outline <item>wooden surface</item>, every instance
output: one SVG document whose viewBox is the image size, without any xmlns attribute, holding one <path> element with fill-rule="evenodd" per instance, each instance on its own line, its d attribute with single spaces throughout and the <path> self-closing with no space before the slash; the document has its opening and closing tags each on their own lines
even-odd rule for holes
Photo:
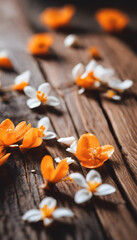
<svg viewBox="0 0 137 240">
<path fill-rule="evenodd" d="M 124 33 L 119 36 L 111 36 L 100 30 L 89 10 L 80 7 L 70 26 L 63 31 L 52 32 L 55 39 L 50 56 L 43 58 L 36 58 L 28 54 L 26 50 L 26 43 L 29 37 L 35 32 L 45 31 L 44 27 L 39 23 L 38 16 L 45 6 L 37 1 L 32 1 L 0 0 L 0 49 L 10 49 L 13 63 L 17 73 L 2 71 L 2 85 L 11 85 L 16 75 L 28 69 L 32 72 L 32 76 L 30 84 L 36 87 L 41 83 L 46 81 L 50 83 L 52 87 L 52 93 L 56 96 L 60 98 L 61 104 L 58 108 L 41 108 L 37 110 L 29 110 L 25 104 L 27 97 L 14 91 L 6 94 L 6 100 L 0 101 L 0 121 L 10 117 L 16 125 L 19 121 L 25 120 L 36 126 L 38 120 L 43 116 L 47 116 L 51 119 L 52 127 L 59 137 L 74 135 L 77 139 L 82 134 L 86 132 L 94 133 L 98 138 L 102 145 L 108 143 L 115 146 L 115 153 L 102 167 L 98 169 L 102 176 L 104 181 L 113 185 L 116 189 L 116 193 L 109 196 L 101 197 L 95 197 L 90 201 L 83 205 L 76 205 L 73 200 L 74 195 L 78 188 L 76 184 L 72 183 L 58 183 L 54 188 L 49 191 L 43 191 L 38 187 L 44 182 L 39 168 L 42 157 L 46 154 L 51 154 L 53 158 L 58 156 L 62 158 L 69 155 L 65 152 L 65 148 L 56 143 L 56 140 L 43 143 L 41 147 L 32 150 L 23 155 L 17 150 L 13 150 L 12 155 L 6 164 L 0 168 L 0 239 L 5 240 L 36 240 L 53 239 L 68 240 L 72 239 L 85 240 L 95 239 L 100 240 L 121 240 L 136 239 L 137 234 L 136 227 L 137 193 L 136 189 L 137 169 L 137 164 L 136 160 L 137 152 L 136 142 L 137 138 L 137 59 L 131 48 L 135 50 L 134 39 L 136 28 L 134 15 L 132 12 L 132 21 L 130 27 Z M 102 57 L 101 63 L 116 70 L 118 75 L 123 79 L 129 78 L 133 80 L 134 84 L 131 90 L 125 95 L 125 99 L 119 103 L 112 102 L 101 98 L 97 92 L 92 92 L 81 95 L 78 95 L 77 88 L 72 81 L 71 72 L 72 67 L 79 62 L 88 63 L 89 57 L 86 48 L 92 45 L 96 45 L 100 50 Z M 46 196 L 54 196 L 58 201 L 59 206 L 66 206 L 73 210 L 75 214 L 75 218 L 55 223 L 49 228 L 45 229 L 41 223 L 30 225 L 22 221 L 21 216 L 28 210 L 32 208 L 37 208 L 40 202 Z M 63 41 L 65 36 L 72 32 L 77 33 L 80 37 L 83 47 L 78 49 L 68 49 L 64 47 Z M 70 172 L 77 171 L 85 175 L 87 170 L 82 168 L 77 161 L 75 165 L 70 166 Z M 36 170 L 36 174 L 31 173 L 32 168 Z M 128 38 L 129 33 L 133 35 Z"/>
</svg>

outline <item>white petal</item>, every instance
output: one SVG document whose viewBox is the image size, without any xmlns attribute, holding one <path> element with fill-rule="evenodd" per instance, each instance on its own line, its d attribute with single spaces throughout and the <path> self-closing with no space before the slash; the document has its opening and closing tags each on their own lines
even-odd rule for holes
<svg viewBox="0 0 137 240">
<path fill-rule="evenodd" d="M 36 98 L 30 98 L 32 99 L 28 99 L 27 102 L 27 106 L 31 109 L 35 108 L 41 105 L 41 102 Z"/>
<path fill-rule="evenodd" d="M 43 208 L 46 204 L 49 209 L 51 208 L 54 208 L 56 206 L 57 202 L 54 198 L 50 197 L 45 197 L 47 198 L 44 198 L 41 202 L 39 206 L 39 208 Z"/>
<path fill-rule="evenodd" d="M 78 36 L 74 34 L 71 34 L 67 36 L 64 40 L 64 45 L 67 47 L 78 46 L 80 43 Z"/>
<path fill-rule="evenodd" d="M 80 77 L 84 72 L 84 65 L 82 63 L 78 63 L 72 70 L 72 76 L 75 81 L 78 77 Z"/>
<path fill-rule="evenodd" d="M 54 132 L 48 131 L 45 130 L 44 132 L 45 136 L 41 138 L 47 140 L 48 140 L 56 138 L 56 134 Z"/>
<path fill-rule="evenodd" d="M 44 218 L 43 222 L 44 224 L 44 226 L 49 226 L 53 221 L 53 219 L 51 218 Z"/>
<path fill-rule="evenodd" d="M 62 160 L 58 157 L 54 159 L 57 163 L 61 162 Z"/>
<path fill-rule="evenodd" d="M 110 77 L 111 79 L 113 77 L 115 72 L 114 71 L 114 70 L 109 68 L 105 68 L 101 65 L 99 65 L 95 68 L 94 72 L 94 76 L 102 81 L 106 83 L 110 81 Z"/>
<path fill-rule="evenodd" d="M 86 189 L 82 189 L 80 190 L 76 193 L 74 197 L 74 201 L 79 204 L 82 203 L 83 203 L 89 200 L 89 198 L 90 200 L 92 196 L 92 192 L 91 192 Z"/>
<path fill-rule="evenodd" d="M 88 187 L 88 185 L 83 175 L 79 173 L 73 173 L 68 176 L 75 181 L 79 186 L 86 188 Z"/>
<path fill-rule="evenodd" d="M 49 92 L 51 88 L 49 83 L 45 83 L 41 84 L 38 88 L 38 91 L 40 91 L 44 93 L 46 97 L 47 95 L 48 97 Z"/>
<path fill-rule="evenodd" d="M 115 192 L 116 190 L 114 187 L 108 184 L 103 184 L 99 186 L 96 190 L 98 190 L 93 194 L 96 195 L 108 195 Z"/>
<path fill-rule="evenodd" d="M 94 60 L 91 60 L 86 67 L 86 72 L 89 73 L 93 71 L 95 71 L 93 70 L 97 67 L 98 63 Z"/>
<path fill-rule="evenodd" d="M 121 100 L 121 96 L 117 95 L 113 95 L 115 96 L 112 96 L 112 99 L 117 101 Z"/>
<path fill-rule="evenodd" d="M 63 217 L 73 217 L 74 215 L 74 213 L 70 210 L 66 208 L 60 208 L 56 209 L 53 213 L 53 218 L 56 219 Z"/>
<path fill-rule="evenodd" d="M 97 183 L 101 183 L 102 182 L 101 175 L 99 174 L 100 173 L 94 170 L 90 170 L 87 175 L 86 177 L 86 181 L 89 182 L 89 181 L 93 183 L 96 182 Z"/>
<path fill-rule="evenodd" d="M 50 121 L 48 117 L 45 117 L 41 118 L 38 122 L 38 127 L 41 128 L 39 127 L 43 126 L 47 129 L 45 130 L 48 130 L 50 125 Z"/>
<path fill-rule="evenodd" d="M 69 148 L 66 149 L 66 151 L 71 153 L 76 154 L 77 142 L 78 141 L 74 141 Z"/>
<path fill-rule="evenodd" d="M 130 88 L 133 84 L 133 81 L 132 80 L 128 80 L 128 79 L 122 82 L 118 82 L 120 83 L 113 81 L 115 80 L 110 81 L 108 85 L 110 86 L 108 87 L 112 87 L 111 88 L 116 90 L 123 91 Z"/>
<path fill-rule="evenodd" d="M 48 98 L 47 96 L 47 100 L 46 104 L 50 106 L 57 106 L 61 103 L 60 102 L 58 98 L 53 96 L 49 96 Z"/>
<path fill-rule="evenodd" d="M 70 157 L 66 157 L 65 159 L 67 159 L 67 162 L 70 166 L 70 164 L 74 163 L 75 160 Z"/>
<path fill-rule="evenodd" d="M 41 211 L 36 209 L 32 209 L 32 210 L 27 211 L 22 217 L 23 220 L 31 222 L 36 222 L 41 220 L 42 218 L 42 212 Z"/>
<path fill-rule="evenodd" d="M 66 159 L 68 164 L 70 165 L 70 164 L 74 163 L 74 161 L 71 157 L 67 157 L 64 159 Z M 57 163 L 62 162 L 60 161 L 64 160 L 63 158 L 62 160 L 58 157 L 54 159 Z"/>
<path fill-rule="evenodd" d="M 0 58 L 5 58 L 3 57 L 8 58 L 9 58 L 9 52 L 8 51 L 4 49 L 5 50 L 1 50 L 0 53 Z"/>
<path fill-rule="evenodd" d="M 29 97 L 32 98 L 36 98 L 36 89 L 35 88 L 30 86 L 26 86 L 24 89 L 24 93 Z"/>
<path fill-rule="evenodd" d="M 57 141 L 64 144 L 69 146 L 75 141 L 75 137 L 73 136 L 69 137 L 59 138 Z"/>
<path fill-rule="evenodd" d="M 16 83 L 14 84 L 19 84 L 23 82 L 29 83 L 30 77 L 31 76 L 31 72 L 28 70 L 24 72 L 16 77 L 14 81 Z"/>
<path fill-rule="evenodd" d="M 79 93 L 80 95 L 84 93 L 85 91 L 85 89 L 84 88 L 80 88 L 78 91 L 78 95 Z"/>
</svg>

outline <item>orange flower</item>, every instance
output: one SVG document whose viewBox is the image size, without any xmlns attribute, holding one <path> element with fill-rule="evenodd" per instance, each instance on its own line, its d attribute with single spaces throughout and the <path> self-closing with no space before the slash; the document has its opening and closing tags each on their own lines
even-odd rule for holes
<svg viewBox="0 0 137 240">
<path fill-rule="evenodd" d="M 129 17 L 127 15 L 120 11 L 116 9 L 110 9 L 105 8 L 107 9 L 102 9 L 96 12 L 95 16 L 97 20 L 104 29 L 109 32 L 117 32 L 123 30 L 127 25 L 129 21 Z"/>
<path fill-rule="evenodd" d="M 92 134 L 88 133 L 87 134 L 83 134 L 79 140 L 78 141 L 76 151 L 76 156 L 80 161 L 82 166 L 92 169 L 92 168 L 96 168 L 101 166 L 113 153 L 114 151 L 114 147 L 110 145 L 105 145 L 101 147 L 100 148 L 100 144 L 96 136 Z"/>
<path fill-rule="evenodd" d="M 51 45 L 53 41 L 53 40 L 52 36 L 48 33 L 38 33 L 40 34 L 36 34 L 31 37 L 30 38 L 28 42 L 28 48 L 29 52 L 33 54 L 34 55 L 39 55 L 46 54 L 48 52 L 49 48 Z"/>
<path fill-rule="evenodd" d="M 27 149 L 35 148 L 41 145 L 42 141 L 42 140 L 39 136 L 39 130 L 36 128 L 32 128 L 30 129 L 25 133 L 22 143 L 22 145 L 20 145 L 20 149 L 23 154 Z"/>
<path fill-rule="evenodd" d="M 91 53 L 91 57 L 95 58 L 97 58 L 95 59 L 100 58 L 100 54 L 98 49 L 95 47 L 90 47 L 89 50 L 90 55 Z"/>
<path fill-rule="evenodd" d="M 2 166 L 7 160 L 11 153 L 6 153 L 6 151 L 4 147 L 2 146 L 0 146 L 0 166 Z"/>
<path fill-rule="evenodd" d="M 16 127 L 15 127 L 13 123 L 10 119 L 7 119 L 3 121 L 0 125 L 0 146 L 8 147 L 9 146 L 16 143 L 17 142 L 22 139 L 27 130 L 32 126 L 30 124 L 27 126 L 25 121 L 20 122 Z"/>
<path fill-rule="evenodd" d="M 45 9 L 43 13 L 40 15 L 40 19 L 42 23 L 50 27 L 51 28 L 56 29 L 56 28 L 64 26 L 68 24 L 73 16 L 75 12 L 75 7 L 72 5 L 65 5 L 64 7 L 58 8 L 54 7 L 53 9 L 52 7 L 50 8 Z"/>
<path fill-rule="evenodd" d="M 3 68 L 8 69 L 12 69 L 13 67 L 12 63 L 9 57 L 9 54 L 7 50 L 3 50 L 1 51 L 0 52 L 0 67 Z"/>
<path fill-rule="evenodd" d="M 95 85 L 96 82 L 99 81 L 94 75 L 93 71 L 90 72 L 84 76 L 84 74 L 76 79 L 76 84 L 81 87 L 87 89 L 92 89 Z"/>
<path fill-rule="evenodd" d="M 57 169 L 54 169 L 53 160 L 51 156 L 47 155 L 43 157 L 41 164 L 41 171 L 43 176 L 45 180 L 45 184 L 42 185 L 42 188 L 46 188 L 49 181 L 51 183 L 56 183 L 61 181 L 63 177 L 65 177 L 69 168 L 68 165 L 67 160 L 65 159 L 60 162 L 59 163 L 56 168 Z"/>
</svg>

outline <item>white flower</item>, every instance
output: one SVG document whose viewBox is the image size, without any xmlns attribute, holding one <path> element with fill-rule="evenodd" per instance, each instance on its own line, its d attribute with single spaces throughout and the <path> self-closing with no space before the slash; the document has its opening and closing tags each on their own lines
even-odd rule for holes
<svg viewBox="0 0 137 240">
<path fill-rule="evenodd" d="M 13 89 L 19 90 L 23 90 L 25 86 L 26 87 L 29 83 L 31 75 L 31 72 L 28 70 L 24 72 L 16 77 L 14 81 Z"/>
<path fill-rule="evenodd" d="M 48 131 L 48 130 L 50 126 L 50 121 L 48 117 L 44 117 L 38 121 L 38 126 L 37 126 L 39 129 L 40 130 L 42 139 L 49 140 L 55 138 L 56 138 L 56 134 L 54 132 L 50 131 Z"/>
<path fill-rule="evenodd" d="M 79 190 L 75 195 L 74 199 L 76 203 L 81 204 L 79 203 L 83 203 L 91 199 L 92 195 L 96 195 L 98 196 L 103 195 L 107 195 L 115 192 L 116 191 L 114 187 L 108 184 L 102 184 L 102 180 L 100 175 L 97 171 L 93 170 L 89 171 L 86 177 L 86 179 L 79 173 L 73 173 L 69 175 L 69 178 L 75 181 L 79 186 L 83 188 L 84 189 Z"/>
<path fill-rule="evenodd" d="M 66 208 L 56 208 L 57 203 L 55 199 L 51 197 L 45 197 L 47 198 L 43 199 L 39 206 L 39 210 L 35 209 L 32 209 L 28 211 L 23 215 L 22 219 L 29 222 L 36 222 L 42 220 L 43 220 L 44 225 L 47 226 L 49 225 L 55 220 L 62 217 L 73 217 L 74 215 L 72 211 Z"/>
<path fill-rule="evenodd" d="M 64 40 L 64 45 L 67 47 L 75 47 L 80 45 L 80 42 L 78 36 L 74 34 L 71 34 L 67 36 Z"/>
<path fill-rule="evenodd" d="M 61 159 L 58 157 L 54 159 L 57 163 L 61 162 L 61 161 L 66 159 L 68 164 L 70 165 L 70 164 L 74 163 L 74 160 L 70 157 L 66 157 L 65 159 Z"/>
<path fill-rule="evenodd" d="M 45 83 L 41 84 L 38 88 L 38 91 L 36 91 L 36 89 L 30 86 L 26 86 L 24 89 L 25 94 L 31 99 L 27 100 L 27 106 L 32 109 L 37 107 L 41 105 L 42 104 L 46 104 L 50 106 L 56 106 L 60 104 L 59 99 L 53 96 L 48 96 L 50 89 L 50 84 L 49 83 Z"/>
<path fill-rule="evenodd" d="M 69 137 L 59 138 L 57 141 L 66 145 L 69 146 L 75 141 L 75 137 L 73 136 Z"/>
<path fill-rule="evenodd" d="M 122 92 L 128 89 L 133 85 L 133 81 L 132 80 L 128 80 L 128 79 L 124 81 L 122 81 L 118 79 L 114 79 L 110 81 L 109 80 L 108 86 L 113 89 L 118 91 Z"/>
</svg>

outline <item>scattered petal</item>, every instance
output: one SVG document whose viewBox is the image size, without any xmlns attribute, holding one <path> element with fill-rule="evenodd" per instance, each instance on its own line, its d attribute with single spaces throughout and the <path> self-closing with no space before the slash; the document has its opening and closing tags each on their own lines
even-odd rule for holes
<svg viewBox="0 0 137 240">
<path fill-rule="evenodd" d="M 108 184 L 102 184 L 96 189 L 96 193 L 95 191 L 94 195 L 99 195 L 97 196 L 102 195 L 108 195 L 115 192 L 116 190 L 114 187 Z"/>
<path fill-rule="evenodd" d="M 50 197 L 45 197 L 47 198 L 44 198 L 41 202 L 39 206 L 39 208 L 43 208 L 46 204 L 48 208 L 52 208 L 56 207 L 57 203 L 57 202 L 54 198 Z"/>
<path fill-rule="evenodd" d="M 75 137 L 73 136 L 69 137 L 59 138 L 57 141 L 64 144 L 69 146 L 75 141 Z"/>
<path fill-rule="evenodd" d="M 53 218 L 56 219 L 63 217 L 73 217 L 74 215 L 74 213 L 70 210 L 66 208 L 60 208 L 56 209 L 53 213 Z"/>
<path fill-rule="evenodd" d="M 75 47 L 80 45 L 80 42 L 78 36 L 74 34 L 71 34 L 67 36 L 64 40 L 64 45 L 67 47 Z"/>
<path fill-rule="evenodd" d="M 76 193 L 74 197 L 74 201 L 79 204 L 83 203 L 87 201 L 92 198 L 92 192 L 91 192 L 86 189 L 82 189 L 80 190 Z"/>
<path fill-rule="evenodd" d="M 86 188 L 88 187 L 88 185 L 84 177 L 79 173 L 73 173 L 68 176 L 75 181 L 79 186 Z"/>
<path fill-rule="evenodd" d="M 84 72 L 84 65 L 81 63 L 77 64 L 72 70 L 72 76 L 75 81 L 78 77 L 80 77 Z"/>
<path fill-rule="evenodd" d="M 47 105 L 52 106 L 58 106 L 60 103 L 59 99 L 53 96 L 48 96 L 47 99 Z"/>
</svg>

